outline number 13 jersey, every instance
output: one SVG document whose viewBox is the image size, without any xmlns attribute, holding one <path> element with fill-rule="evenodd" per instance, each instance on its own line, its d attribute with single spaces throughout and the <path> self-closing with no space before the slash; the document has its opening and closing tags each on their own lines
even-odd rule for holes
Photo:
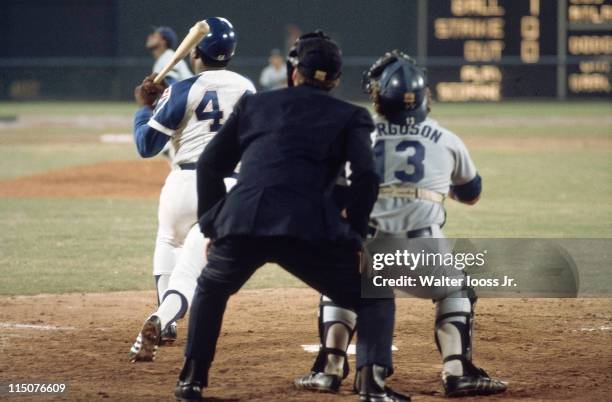
<svg viewBox="0 0 612 402">
<path fill-rule="evenodd" d="M 170 136 L 176 151 L 173 164 L 191 163 L 196 162 L 201 153 L 232 112 L 235 104 L 245 92 L 255 93 L 255 88 L 251 81 L 237 73 L 226 70 L 209 70 L 187 79 L 176 83 L 167 88 L 161 97 L 148 125 L 158 131 Z"/>
<path fill-rule="evenodd" d="M 476 177 L 477 171 L 466 147 L 459 137 L 450 131 L 440 126 L 437 121 L 429 118 L 418 124 L 402 126 L 391 124 L 379 115 L 374 117 L 376 129 L 372 134 L 377 172 L 381 180 L 381 187 L 406 185 L 426 189 L 447 195 L 451 185 L 459 185 L 467 183 Z M 390 233 L 397 233 L 424 228 L 434 225 L 443 225 L 446 214 L 442 203 L 419 199 L 379 197 L 371 214 L 371 224 L 380 230 Z"/>
</svg>

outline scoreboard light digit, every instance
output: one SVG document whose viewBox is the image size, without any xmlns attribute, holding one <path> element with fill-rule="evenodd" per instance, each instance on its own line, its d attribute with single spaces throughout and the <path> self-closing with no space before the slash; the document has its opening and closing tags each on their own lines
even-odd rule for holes
<svg viewBox="0 0 612 402">
<path fill-rule="evenodd" d="M 530 40 L 535 40 L 539 39 L 540 35 L 540 31 L 539 18 L 532 16 L 525 16 L 521 18 L 521 35 L 523 39 Z"/>
<path fill-rule="evenodd" d="M 535 63 L 539 60 L 540 52 L 538 39 L 540 38 L 540 22 L 538 17 L 533 14 L 539 14 L 539 0 L 530 0 L 530 12 L 532 15 L 522 17 L 520 25 L 521 33 L 521 47 L 520 52 L 521 60 L 526 63 Z"/>
<path fill-rule="evenodd" d="M 530 0 L 530 5 L 529 10 L 530 8 L 530 14 L 533 16 L 539 16 L 540 12 L 540 0 Z"/>
<path fill-rule="evenodd" d="M 539 47 L 539 42 L 531 40 L 523 40 L 521 43 L 521 60 L 526 63 L 536 63 L 539 59 L 540 52 Z"/>
</svg>

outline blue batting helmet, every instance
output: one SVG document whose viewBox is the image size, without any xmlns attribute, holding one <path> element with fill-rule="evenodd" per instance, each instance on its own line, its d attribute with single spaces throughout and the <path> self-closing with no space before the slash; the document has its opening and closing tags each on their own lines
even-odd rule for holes
<svg viewBox="0 0 612 402">
<path fill-rule="evenodd" d="M 364 73 L 364 78 L 362 83 L 364 90 L 372 96 L 378 112 L 387 118 L 391 123 L 403 125 L 413 123 L 419 123 L 426 119 L 429 109 L 427 91 L 427 78 L 425 70 L 417 65 L 415 60 L 401 52 L 395 50 L 386 54 L 374 63 L 370 69 Z"/>
<path fill-rule="evenodd" d="M 234 54 L 237 42 L 237 36 L 232 25 L 229 20 L 221 17 L 212 17 L 205 20 L 210 29 L 208 34 L 200 41 L 196 47 L 207 59 L 223 62 L 230 60 Z"/>
</svg>

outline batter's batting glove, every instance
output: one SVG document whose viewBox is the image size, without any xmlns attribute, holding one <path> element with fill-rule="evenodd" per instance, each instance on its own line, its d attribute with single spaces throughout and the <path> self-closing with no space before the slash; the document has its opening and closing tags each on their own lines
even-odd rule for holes
<svg viewBox="0 0 612 402">
<path fill-rule="evenodd" d="M 134 96 L 136 101 L 139 106 L 148 106 L 153 108 L 159 97 L 164 91 L 167 87 L 167 84 L 163 81 L 157 84 L 153 82 L 154 78 L 157 76 L 157 72 L 145 77 L 145 78 L 140 85 L 135 88 L 134 92 Z"/>
</svg>

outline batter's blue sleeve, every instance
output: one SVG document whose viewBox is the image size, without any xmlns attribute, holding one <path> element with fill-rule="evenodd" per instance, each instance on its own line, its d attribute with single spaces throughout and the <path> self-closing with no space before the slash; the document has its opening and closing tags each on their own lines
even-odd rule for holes
<svg viewBox="0 0 612 402">
<path fill-rule="evenodd" d="M 176 83 L 177 81 L 178 80 L 174 78 L 169 76 L 166 76 L 164 79 L 165 83 L 169 86 L 170 86 Z"/>
<path fill-rule="evenodd" d="M 148 125 L 158 131 L 170 136 L 174 135 L 184 118 L 187 106 L 187 102 L 190 89 L 199 76 L 196 76 L 179 82 L 167 88 L 162 95 L 155 110 L 151 119 L 149 120 Z"/>
<path fill-rule="evenodd" d="M 147 124 L 151 117 L 152 111 L 149 107 L 144 106 L 135 113 L 134 120 L 134 138 L 137 149 L 140 156 L 145 158 L 157 155 L 164 147 L 170 138 L 169 136 L 152 128 Z"/>
</svg>

